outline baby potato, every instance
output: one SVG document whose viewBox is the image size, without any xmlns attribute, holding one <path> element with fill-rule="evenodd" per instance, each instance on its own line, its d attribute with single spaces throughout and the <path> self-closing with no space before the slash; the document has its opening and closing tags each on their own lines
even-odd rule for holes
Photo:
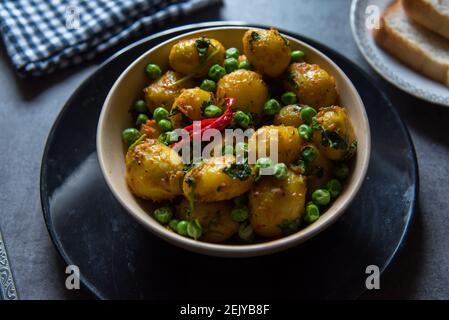
<svg viewBox="0 0 449 320">
<path fill-rule="evenodd" d="M 228 200 L 247 192 L 251 187 L 254 180 L 254 175 L 253 168 L 246 164 L 237 165 L 234 155 L 227 155 L 223 156 L 210 158 L 205 160 L 191 170 L 185 175 L 183 183 L 183 189 L 184 195 L 188 198 L 194 196 L 194 199 L 199 202 L 210 202 Z"/>
<path fill-rule="evenodd" d="M 297 128 L 289 126 L 265 126 L 258 129 L 249 140 L 249 153 L 251 159 L 251 155 L 256 155 L 257 158 L 264 157 L 268 157 L 272 158 L 270 147 L 270 144 L 277 145 L 278 151 L 278 161 L 287 164 L 291 163 L 299 158 L 301 149 L 303 144 L 303 140 L 299 135 Z M 266 153 L 259 149 L 259 143 L 261 147 L 265 141 Z"/>
<path fill-rule="evenodd" d="M 181 113 L 185 115 L 192 120 L 201 120 L 204 106 L 214 103 L 214 98 L 212 93 L 208 92 L 196 87 L 197 88 L 187 89 L 183 90 L 182 92 L 175 100 L 172 107 L 172 112 L 176 110 L 180 111 Z"/>
<path fill-rule="evenodd" d="M 315 64 L 299 63 L 292 63 L 287 71 L 284 83 L 285 90 L 295 92 L 298 97 L 301 104 L 307 105 L 317 109 L 320 107 L 325 107 L 330 106 L 336 103 L 338 96 L 335 79 L 319 66 Z"/>
<path fill-rule="evenodd" d="M 188 79 L 180 83 L 175 85 L 175 82 L 183 78 L 181 74 L 171 71 L 167 71 L 163 76 L 144 89 L 144 94 L 148 109 L 151 113 L 158 107 L 164 107 L 169 111 L 172 106 L 175 99 L 177 97 L 181 94 L 182 89 L 194 87 L 196 85 L 192 79 Z"/>
<path fill-rule="evenodd" d="M 137 196 L 144 199 L 156 201 L 170 200 L 181 194 L 182 170 L 184 166 L 181 158 L 175 151 L 156 140 L 149 139 L 127 151 L 126 158 L 126 181 L 132 192 Z"/>
<path fill-rule="evenodd" d="M 224 76 L 218 81 L 217 92 L 217 99 L 220 104 L 226 97 L 231 97 L 236 99 L 236 109 L 257 114 L 262 114 L 264 104 L 268 98 L 268 88 L 263 80 L 261 75 L 252 71 L 241 69 Z"/>
<path fill-rule="evenodd" d="M 249 61 L 255 68 L 259 72 L 275 78 L 281 75 L 286 69 L 290 63 L 291 57 L 291 50 L 286 39 L 283 38 L 277 30 L 273 29 L 268 30 L 258 29 L 251 29 L 246 32 L 243 37 L 243 50 Z"/>
<path fill-rule="evenodd" d="M 300 222 L 305 209 L 305 203 L 307 187 L 306 186 L 306 177 L 289 170 L 286 179 L 278 179 L 272 176 L 263 177 L 252 189 L 249 194 L 249 207 L 250 211 L 249 218 L 252 228 L 256 234 L 266 237 L 277 237 L 295 232 L 298 228 Z"/>
<path fill-rule="evenodd" d="M 231 212 L 234 206 L 232 201 L 211 202 L 205 203 L 195 203 L 193 212 L 191 213 L 188 199 L 184 199 L 176 208 L 177 216 L 178 219 L 187 220 L 193 220 L 198 219 L 202 227 L 203 233 L 200 240 L 215 243 L 223 243 L 238 231 L 239 223 L 234 221 L 231 216 Z"/>
<path fill-rule="evenodd" d="M 316 117 L 317 122 L 320 126 L 319 130 L 315 130 L 312 139 L 315 144 L 323 155 L 332 160 L 339 161 L 347 159 L 355 152 L 357 145 L 356 138 L 352 124 L 344 108 L 337 106 L 328 107 L 320 109 Z"/>
<path fill-rule="evenodd" d="M 170 52 L 169 59 L 170 66 L 176 71 L 185 75 L 192 75 L 195 77 L 202 77 L 206 76 L 211 66 L 215 64 L 222 65 L 225 57 L 225 49 L 219 41 L 202 37 L 200 38 L 182 40 L 173 46 Z"/>
<path fill-rule="evenodd" d="M 273 124 L 277 125 L 292 126 L 296 128 L 303 124 L 303 120 L 302 120 L 300 115 L 301 107 L 298 105 L 290 105 L 283 107 L 276 115 L 274 119 Z"/>
</svg>

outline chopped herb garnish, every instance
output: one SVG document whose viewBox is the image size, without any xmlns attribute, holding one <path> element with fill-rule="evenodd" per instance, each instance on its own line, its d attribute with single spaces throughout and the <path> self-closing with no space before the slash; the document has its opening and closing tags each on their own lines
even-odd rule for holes
<svg viewBox="0 0 449 320">
<path fill-rule="evenodd" d="M 257 32 L 253 31 L 251 34 L 251 38 L 250 42 L 252 42 L 260 40 L 260 36 Z"/>
<path fill-rule="evenodd" d="M 252 174 L 252 171 L 250 167 L 247 163 L 234 163 L 230 165 L 230 166 L 223 169 L 223 172 L 234 179 L 239 179 L 240 181 L 244 181 L 248 179 Z"/>
<path fill-rule="evenodd" d="M 297 231 L 299 227 L 300 221 L 299 219 L 290 220 L 284 219 L 278 226 L 281 231 L 284 235 L 288 235 L 293 233 Z"/>
<path fill-rule="evenodd" d="M 299 85 L 298 84 L 295 80 L 294 74 L 291 72 L 286 72 L 285 77 L 286 81 L 295 89 L 299 89 Z"/>
<path fill-rule="evenodd" d="M 340 137 L 340 135 L 333 131 L 326 130 L 322 130 L 321 144 L 324 146 L 328 146 L 334 149 L 345 149 L 348 147 L 347 143 L 344 139 Z"/>
<path fill-rule="evenodd" d="M 196 40 L 196 47 L 200 60 L 204 60 L 207 56 L 207 54 L 210 44 L 210 40 L 206 38 L 202 37 Z"/>
<path fill-rule="evenodd" d="M 195 184 L 195 180 L 192 176 L 188 176 L 186 180 L 187 185 L 191 187 Z"/>
</svg>

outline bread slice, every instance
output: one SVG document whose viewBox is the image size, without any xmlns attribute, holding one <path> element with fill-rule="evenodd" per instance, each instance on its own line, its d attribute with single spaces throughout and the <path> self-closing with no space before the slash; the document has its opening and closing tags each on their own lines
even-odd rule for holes
<svg viewBox="0 0 449 320">
<path fill-rule="evenodd" d="M 449 0 L 403 0 L 403 6 L 407 14 L 415 21 L 429 29 L 449 39 Z"/>
<path fill-rule="evenodd" d="M 386 10 L 383 14 L 380 23 L 380 28 L 374 30 L 374 36 L 377 43 L 387 51 L 410 67 L 434 80 L 441 82 L 449 87 L 449 41 L 445 38 L 413 22 L 406 14 L 402 6 L 401 0 L 395 0 Z"/>
</svg>

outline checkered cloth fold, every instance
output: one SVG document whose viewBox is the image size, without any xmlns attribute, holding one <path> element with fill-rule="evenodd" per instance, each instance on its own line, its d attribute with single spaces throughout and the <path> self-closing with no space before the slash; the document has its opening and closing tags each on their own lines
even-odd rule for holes
<svg viewBox="0 0 449 320">
<path fill-rule="evenodd" d="M 7 52 L 20 75 L 27 76 L 38 76 L 51 73 L 59 69 L 86 61 L 132 36 L 136 36 L 153 28 L 160 27 L 163 23 L 209 5 L 221 2 L 221 0 L 75 0 L 70 1 L 58 0 L 1 0 L 0 5 L 0 30 Z"/>
</svg>

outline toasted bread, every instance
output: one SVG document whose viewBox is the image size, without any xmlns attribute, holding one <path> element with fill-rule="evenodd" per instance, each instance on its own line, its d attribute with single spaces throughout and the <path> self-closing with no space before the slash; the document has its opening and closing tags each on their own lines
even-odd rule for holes
<svg viewBox="0 0 449 320">
<path fill-rule="evenodd" d="M 449 0 L 402 0 L 404 8 L 406 12 L 413 20 L 427 28 L 449 39 Z"/>
<path fill-rule="evenodd" d="M 406 14 L 402 6 L 401 0 L 397 0 L 386 9 L 381 18 L 380 27 L 374 31 L 374 36 L 377 43 L 387 51 L 410 67 L 434 80 L 438 81 L 449 87 L 449 41 L 445 38 L 413 22 Z"/>
</svg>

